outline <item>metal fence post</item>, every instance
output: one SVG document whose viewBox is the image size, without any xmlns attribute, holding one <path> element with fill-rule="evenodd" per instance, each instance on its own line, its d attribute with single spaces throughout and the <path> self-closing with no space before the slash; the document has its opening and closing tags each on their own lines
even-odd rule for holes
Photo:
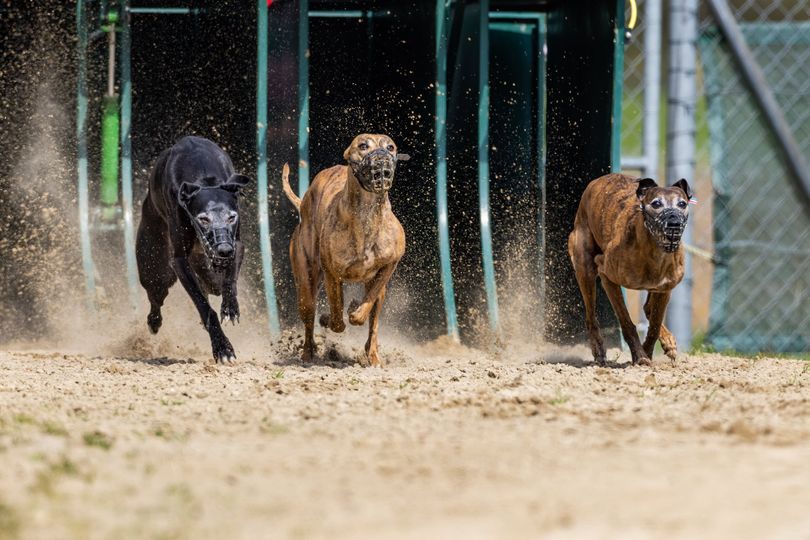
<svg viewBox="0 0 810 540">
<path fill-rule="evenodd" d="M 681 178 L 694 182 L 695 162 L 695 114 L 697 101 L 696 88 L 696 57 L 698 14 L 698 0 L 671 0 L 670 6 L 668 100 L 667 129 L 667 183 L 671 184 Z M 689 350 L 691 343 L 692 300 L 692 274 L 691 255 L 686 252 L 684 280 L 672 293 L 667 321 L 669 328 L 675 336 L 682 350 Z M 682 243 L 692 245 L 691 227 L 686 227 Z"/>
</svg>

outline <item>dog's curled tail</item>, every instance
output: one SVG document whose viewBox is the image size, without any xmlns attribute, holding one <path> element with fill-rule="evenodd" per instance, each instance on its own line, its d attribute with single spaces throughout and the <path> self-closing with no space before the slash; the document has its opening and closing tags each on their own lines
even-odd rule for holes
<svg viewBox="0 0 810 540">
<path fill-rule="evenodd" d="M 292 189 L 289 182 L 289 166 L 285 163 L 283 167 L 282 176 L 283 190 L 286 196 L 300 213 L 301 200 L 295 193 Z"/>
</svg>

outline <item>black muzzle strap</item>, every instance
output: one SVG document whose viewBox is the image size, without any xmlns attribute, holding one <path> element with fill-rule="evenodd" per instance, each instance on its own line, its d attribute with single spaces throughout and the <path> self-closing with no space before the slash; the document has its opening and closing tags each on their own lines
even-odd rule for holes
<svg viewBox="0 0 810 540">
<path fill-rule="evenodd" d="M 231 250 L 231 255 L 224 257 L 218 254 L 218 247 L 224 244 L 234 248 L 235 240 L 233 232 L 227 227 L 212 227 L 207 231 L 202 228 L 198 221 L 191 213 L 188 208 L 184 203 L 180 202 L 180 206 L 184 209 L 190 221 L 203 248 L 209 268 L 213 270 L 223 270 L 229 266 L 233 260 L 235 252 L 235 248 Z"/>
</svg>

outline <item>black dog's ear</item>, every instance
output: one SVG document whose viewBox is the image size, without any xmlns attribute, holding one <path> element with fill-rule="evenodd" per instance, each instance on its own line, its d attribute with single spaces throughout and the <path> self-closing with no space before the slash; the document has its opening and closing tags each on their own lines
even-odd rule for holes
<svg viewBox="0 0 810 540">
<path fill-rule="evenodd" d="M 636 192 L 637 198 L 642 199 L 645 193 L 648 189 L 658 187 L 657 183 L 654 179 L 650 178 L 644 178 L 637 181 L 638 186 Z"/>
<path fill-rule="evenodd" d="M 229 177 L 226 183 L 221 185 L 221 188 L 233 193 L 239 193 L 241 189 L 252 181 L 249 177 L 239 174 L 234 174 Z"/>
<path fill-rule="evenodd" d="M 691 199 L 693 194 L 692 190 L 687 181 L 687 180 L 682 178 L 673 184 L 672 187 L 676 187 L 681 189 L 686 195 L 687 199 Z"/>
<path fill-rule="evenodd" d="M 180 187 L 178 195 L 178 198 L 181 204 L 187 205 L 190 200 L 195 196 L 200 189 L 200 186 L 187 182 L 183 182 Z"/>
<path fill-rule="evenodd" d="M 398 161 L 406 161 L 410 160 L 410 155 L 402 153 L 398 153 L 397 156 L 396 155 Z"/>
</svg>

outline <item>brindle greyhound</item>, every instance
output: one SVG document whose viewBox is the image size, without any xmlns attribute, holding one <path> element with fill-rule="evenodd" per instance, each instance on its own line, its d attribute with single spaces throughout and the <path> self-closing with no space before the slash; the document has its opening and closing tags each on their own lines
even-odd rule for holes
<svg viewBox="0 0 810 540">
<path fill-rule="evenodd" d="M 605 362 L 605 350 L 595 313 L 596 293 L 596 276 L 600 279 L 620 323 L 623 336 L 630 349 L 633 363 L 649 364 L 656 340 L 660 340 L 664 352 L 674 361 L 678 348 L 674 336 L 662 323 L 672 290 L 684 276 L 684 253 L 680 242 L 689 214 L 688 205 L 692 192 L 686 180 L 681 179 L 670 187 L 659 187 L 653 179 L 647 178 L 638 180 L 622 174 L 610 174 L 592 181 L 584 191 L 576 216 L 574 228 L 569 237 L 568 248 L 585 305 L 585 315 L 590 344 L 595 361 L 601 364 Z M 621 290 L 621 286 L 632 289 L 649 291 L 644 310 L 650 323 L 645 341 L 642 345 L 625 305 Z"/>
<path fill-rule="evenodd" d="M 237 280 L 244 253 L 240 235 L 238 196 L 242 188 L 250 182 L 249 178 L 236 173 L 228 154 L 208 139 L 189 136 L 181 139 L 173 146 L 160 154 L 150 178 L 137 237 L 136 253 L 141 284 L 146 289 L 151 306 L 147 321 L 150 331 L 157 334 L 162 322 L 161 307 L 171 287 L 178 278 L 194 303 L 211 340 L 213 356 L 216 362 L 231 363 L 236 359 L 233 347 L 223 331 L 216 313 L 208 303 L 207 294 L 222 295 L 221 315 L 222 321 L 238 322 Z"/>
<path fill-rule="evenodd" d="M 365 284 L 365 295 L 360 303 L 354 300 L 349 304 L 349 323 L 362 326 L 369 319 L 369 336 L 364 348 L 371 366 L 381 366 L 377 348 L 377 335 L 379 315 L 386 294 L 386 286 L 405 250 L 405 235 L 402 226 L 392 212 L 388 194 L 393 182 L 397 162 L 409 159 L 406 154 L 397 154 L 396 144 L 387 135 L 363 134 L 357 136 L 343 154 L 349 165 L 338 165 L 322 171 L 316 176 L 302 200 L 297 197 L 289 185 L 289 167 L 285 164 L 282 178 L 285 194 L 300 213 L 300 222 L 293 234 L 290 244 L 290 254 L 298 295 L 299 314 L 305 325 L 305 338 L 302 356 L 304 362 L 311 362 L 316 349 L 313 338 L 316 302 L 321 280 L 325 280 L 326 292 L 330 306 L 330 314 L 321 316 L 320 323 L 335 332 L 342 332 L 345 328 L 343 317 L 343 282 L 360 282 Z"/>
</svg>

